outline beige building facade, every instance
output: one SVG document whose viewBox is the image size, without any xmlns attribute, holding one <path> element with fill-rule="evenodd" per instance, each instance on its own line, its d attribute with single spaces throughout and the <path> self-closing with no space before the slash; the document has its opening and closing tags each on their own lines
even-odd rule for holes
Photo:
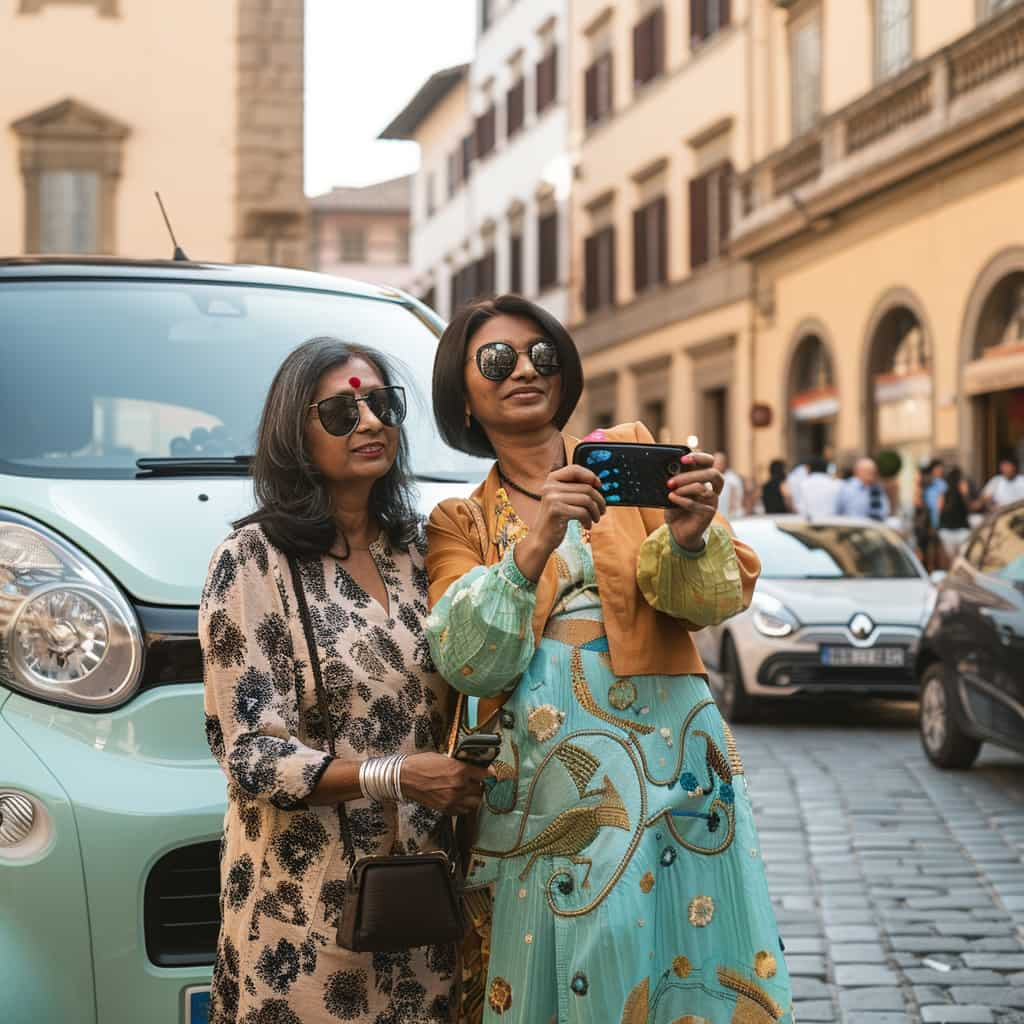
<svg viewBox="0 0 1024 1024">
<path fill-rule="evenodd" d="M 861 453 L 892 449 L 902 455 L 906 499 L 917 460 L 936 455 L 957 461 L 975 478 L 986 477 L 1007 450 L 1024 456 L 1024 241 L 1016 212 L 1024 208 L 1024 8 L 1012 0 L 695 0 L 688 4 L 607 4 L 578 2 L 574 19 L 576 170 L 574 217 L 575 334 L 584 352 L 589 387 L 578 427 L 639 416 L 656 422 L 667 439 L 696 434 L 707 447 L 724 446 L 743 475 L 764 479 L 770 459 L 830 455 L 842 466 Z"/>
<path fill-rule="evenodd" d="M 304 265 L 308 256 L 303 160 L 304 4 L 300 0 L 179 0 L 165 11 L 150 0 L 0 0 L 0 199 L 6 214 L 0 221 L 0 254 L 49 253 L 95 253 L 134 258 L 169 258 L 172 248 L 153 193 L 160 191 L 181 246 L 192 259 Z"/>
</svg>

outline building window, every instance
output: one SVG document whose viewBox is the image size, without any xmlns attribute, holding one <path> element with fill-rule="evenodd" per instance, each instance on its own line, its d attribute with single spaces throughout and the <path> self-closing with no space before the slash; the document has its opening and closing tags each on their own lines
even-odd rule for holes
<svg viewBox="0 0 1024 1024">
<path fill-rule="evenodd" d="M 724 163 L 691 180 L 689 186 L 690 216 L 690 267 L 696 269 L 726 254 L 731 227 L 730 209 L 733 180 L 732 165 L 728 162 Z"/>
<path fill-rule="evenodd" d="M 396 246 L 397 256 L 397 262 L 404 264 L 410 263 L 411 249 L 411 238 L 409 226 L 402 225 L 397 230 Z"/>
<path fill-rule="evenodd" d="M 633 27 L 634 86 L 639 87 L 661 75 L 664 69 L 665 50 L 664 9 L 659 6 Z"/>
<path fill-rule="evenodd" d="M 41 173 L 39 181 L 39 201 L 40 227 L 38 252 L 45 253 L 85 254 L 97 252 L 99 245 L 99 176 L 96 172 L 50 171 Z"/>
<path fill-rule="evenodd" d="M 730 24 L 731 14 L 731 5 L 730 0 L 690 0 L 690 29 L 691 47 L 697 47 Z"/>
<path fill-rule="evenodd" d="M 791 56 L 791 85 L 793 132 L 795 136 L 810 130 L 815 124 L 821 112 L 821 24 L 819 12 L 815 11 L 812 16 L 792 28 L 790 44 Z"/>
<path fill-rule="evenodd" d="M 912 0 L 875 0 L 876 76 L 878 80 L 883 80 L 897 74 L 910 64 L 912 57 Z"/>
<path fill-rule="evenodd" d="M 586 312 L 591 313 L 606 307 L 614 306 L 616 300 L 615 271 L 615 259 L 616 251 L 615 230 L 614 226 L 607 226 L 585 239 L 585 271 L 584 304 Z"/>
<path fill-rule="evenodd" d="M 587 69 L 585 73 L 585 120 L 588 127 L 598 124 L 611 116 L 613 108 L 613 56 L 609 50 L 596 59 Z"/>
<path fill-rule="evenodd" d="M 508 90 L 506 98 L 506 135 L 509 140 L 522 129 L 525 121 L 525 81 L 522 77 Z"/>
<path fill-rule="evenodd" d="M 509 291 L 515 294 L 522 294 L 523 288 L 523 240 L 520 234 L 510 236 L 509 249 Z"/>
<path fill-rule="evenodd" d="M 475 152 L 477 157 L 481 159 L 485 158 L 494 150 L 496 142 L 496 109 L 493 103 L 486 111 L 475 120 Z"/>
<path fill-rule="evenodd" d="M 428 218 L 434 215 L 436 208 L 436 177 L 433 171 L 427 174 L 425 181 L 425 199 L 426 215 Z"/>
<path fill-rule="evenodd" d="M 492 248 L 482 256 L 476 263 L 475 285 L 475 294 L 471 298 L 492 297 L 496 291 L 496 260 L 495 253 Z"/>
<path fill-rule="evenodd" d="M 639 294 L 649 288 L 664 283 L 667 279 L 667 202 L 665 196 L 661 196 L 634 211 L 633 218 L 633 253 L 634 291 Z"/>
<path fill-rule="evenodd" d="M 541 292 L 556 285 L 559 277 L 558 244 L 558 215 L 556 210 L 540 216 L 538 220 L 538 238 L 539 256 L 538 287 Z"/>
<path fill-rule="evenodd" d="M 461 156 L 460 179 L 464 183 L 469 180 L 472 165 L 474 157 L 474 135 L 471 133 L 463 138 L 461 146 Z"/>
<path fill-rule="evenodd" d="M 552 47 L 545 56 L 536 64 L 536 111 L 538 115 L 542 113 L 557 101 L 557 47 Z"/>
<path fill-rule="evenodd" d="M 493 22 L 494 18 L 493 5 L 493 0 L 479 0 L 480 18 L 480 30 L 481 34 L 487 31 Z"/>
<path fill-rule="evenodd" d="M 459 148 L 447 155 L 447 195 L 450 200 L 454 196 L 458 188 L 460 182 L 461 156 Z"/>
<path fill-rule="evenodd" d="M 129 128 L 75 100 L 64 100 L 15 122 L 12 127 L 19 140 L 19 162 L 25 185 L 25 251 L 32 253 L 115 253 L 115 189 L 121 170 L 123 141 L 129 136 Z"/>
<path fill-rule="evenodd" d="M 340 258 L 342 262 L 351 263 L 361 263 L 366 261 L 367 255 L 367 241 L 365 229 L 360 228 L 343 228 L 340 233 Z"/>
</svg>

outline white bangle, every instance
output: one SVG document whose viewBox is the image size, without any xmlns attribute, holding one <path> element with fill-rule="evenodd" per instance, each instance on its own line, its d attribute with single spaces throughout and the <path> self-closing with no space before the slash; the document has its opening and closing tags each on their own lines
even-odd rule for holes
<svg viewBox="0 0 1024 1024">
<path fill-rule="evenodd" d="M 372 757 L 361 763 L 358 775 L 360 790 L 364 798 L 380 802 L 404 802 L 401 786 L 401 769 L 407 755 L 397 754 L 384 757 Z"/>
</svg>

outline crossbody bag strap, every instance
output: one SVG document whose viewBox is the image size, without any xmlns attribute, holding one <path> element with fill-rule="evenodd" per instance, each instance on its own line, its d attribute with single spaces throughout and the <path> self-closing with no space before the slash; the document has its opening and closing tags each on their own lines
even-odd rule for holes
<svg viewBox="0 0 1024 1024">
<path fill-rule="evenodd" d="M 311 618 L 297 559 L 293 556 L 287 557 L 300 618 L 308 650 L 316 697 L 320 715 L 327 737 L 329 754 L 336 758 L 336 746 L 333 723 L 328 710 L 320 660 L 315 641 Z M 356 859 L 350 824 L 344 801 L 338 801 L 337 808 L 340 829 L 347 859 L 353 865 Z"/>
</svg>

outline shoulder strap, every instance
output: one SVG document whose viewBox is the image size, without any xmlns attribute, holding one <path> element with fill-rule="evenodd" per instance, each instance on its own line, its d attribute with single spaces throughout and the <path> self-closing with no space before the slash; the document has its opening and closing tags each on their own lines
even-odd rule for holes
<svg viewBox="0 0 1024 1024">
<path fill-rule="evenodd" d="M 297 561 L 294 555 L 288 555 L 288 563 L 300 618 L 307 646 L 320 716 L 327 736 L 329 753 L 336 758 L 336 745 L 333 725 L 327 705 L 320 661 L 316 645 L 307 601 Z M 355 861 L 355 854 L 350 825 L 344 801 L 338 801 L 337 808 L 340 828 L 347 858 L 352 865 Z"/>
</svg>

